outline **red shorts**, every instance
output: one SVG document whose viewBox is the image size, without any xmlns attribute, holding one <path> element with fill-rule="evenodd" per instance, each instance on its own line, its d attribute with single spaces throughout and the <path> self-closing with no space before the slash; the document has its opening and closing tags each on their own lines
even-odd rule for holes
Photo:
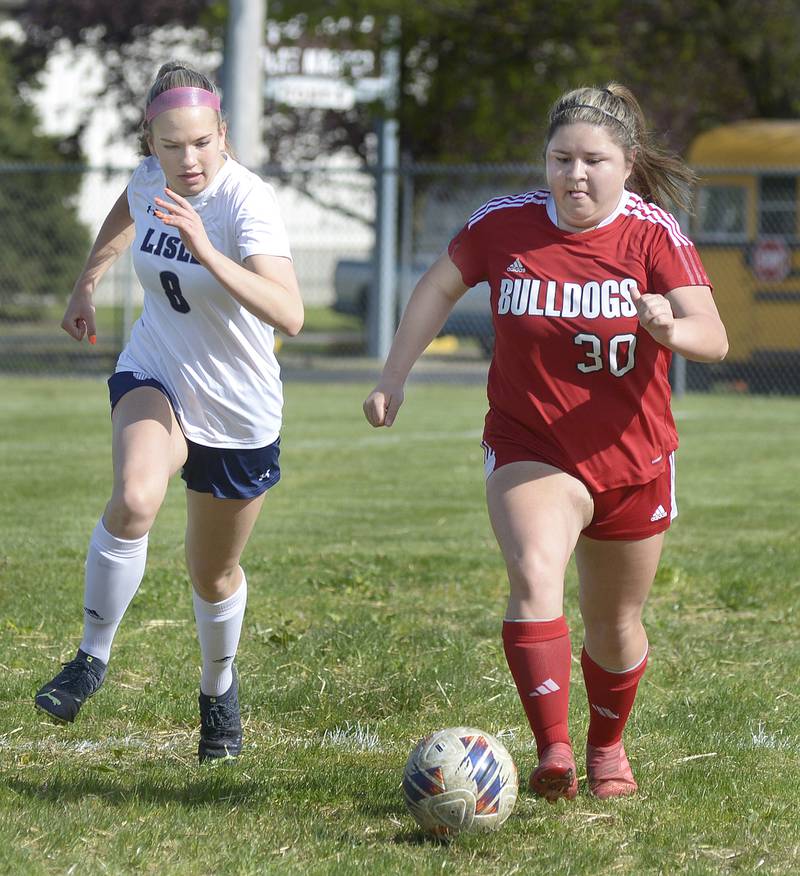
<svg viewBox="0 0 800 876">
<path fill-rule="evenodd" d="M 659 476 L 647 483 L 594 492 L 589 489 L 594 505 L 593 519 L 581 534 L 600 540 L 641 540 L 665 531 L 678 513 L 675 497 L 675 466 L 674 452 L 669 454 L 668 464 Z M 483 440 L 485 475 L 487 479 L 497 469 L 507 464 L 522 461 L 533 461 L 553 465 L 555 464 L 514 441 L 493 438 L 491 446 Z"/>
</svg>

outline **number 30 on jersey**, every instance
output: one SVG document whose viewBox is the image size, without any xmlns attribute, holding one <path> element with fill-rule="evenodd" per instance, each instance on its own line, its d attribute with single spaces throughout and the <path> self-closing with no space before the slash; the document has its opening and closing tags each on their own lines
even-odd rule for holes
<svg viewBox="0 0 800 876">
<path fill-rule="evenodd" d="M 592 373 L 603 369 L 606 364 L 611 374 L 616 377 L 621 377 L 634 367 L 635 361 L 636 335 L 628 333 L 613 336 L 609 341 L 607 355 L 604 362 L 601 338 L 596 335 L 589 333 L 579 333 L 574 338 L 574 343 L 582 347 L 586 360 L 577 364 L 577 369 L 583 373 Z"/>
</svg>

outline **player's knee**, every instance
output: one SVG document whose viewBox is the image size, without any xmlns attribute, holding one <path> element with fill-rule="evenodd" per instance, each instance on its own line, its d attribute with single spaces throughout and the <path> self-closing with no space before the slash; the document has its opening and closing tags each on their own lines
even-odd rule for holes
<svg viewBox="0 0 800 876">
<path fill-rule="evenodd" d="M 507 558 L 506 561 L 511 589 L 521 595 L 530 594 L 554 585 L 560 586 L 563 579 L 563 570 L 555 567 L 552 561 L 539 552 L 532 550 L 519 553 Z"/>
<path fill-rule="evenodd" d="M 240 576 L 238 564 L 222 567 L 215 564 L 209 564 L 189 557 L 187 561 L 188 568 L 193 587 L 200 597 L 207 602 L 215 603 L 224 600 L 233 594 L 238 587 Z"/>
<path fill-rule="evenodd" d="M 105 517 L 110 529 L 121 537 L 136 538 L 151 530 L 163 498 L 163 491 L 160 486 L 133 482 L 125 484 L 121 490 L 116 490 L 107 507 Z"/>
<path fill-rule="evenodd" d="M 606 643 L 611 647 L 623 648 L 631 639 L 639 636 L 642 630 L 641 615 L 640 611 L 622 612 L 599 612 L 589 613 L 584 610 L 582 614 L 587 635 L 593 639 Z"/>
</svg>

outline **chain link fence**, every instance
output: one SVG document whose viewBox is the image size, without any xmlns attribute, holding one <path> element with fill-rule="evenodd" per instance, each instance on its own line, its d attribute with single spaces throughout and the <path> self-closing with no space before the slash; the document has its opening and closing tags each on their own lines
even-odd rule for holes
<svg viewBox="0 0 800 876">
<path fill-rule="evenodd" d="M 699 168 L 694 216 L 679 215 L 681 223 L 694 241 L 714 287 L 715 299 L 730 336 L 730 353 L 724 362 L 712 365 L 681 361 L 677 356 L 672 381 L 690 390 L 800 394 L 800 167 L 784 169 L 737 169 Z M 528 191 L 545 185 L 542 167 L 531 165 L 445 167 L 409 164 L 402 175 L 403 199 L 399 295 L 405 301 L 420 271 L 431 263 L 474 210 L 491 197 Z M 446 331 L 451 330 L 468 350 L 470 338 L 483 352 L 491 349 L 491 319 L 487 302 L 488 288 L 471 291 L 457 307 Z"/>
<path fill-rule="evenodd" d="M 110 374 L 142 305 L 142 291 L 132 267 L 130 252 L 125 253 L 102 280 L 96 292 L 97 345 L 78 344 L 59 328 L 66 303 L 93 241 L 110 207 L 126 186 L 133 169 L 0 165 L 0 216 L 4 232 L 0 241 L 0 373 L 68 375 Z M 339 262 L 346 259 L 369 265 L 374 246 L 375 176 L 355 168 L 308 168 L 295 169 L 267 168 L 263 175 L 276 189 L 289 234 L 296 269 L 310 317 L 311 331 L 293 347 L 288 338 L 283 353 L 288 359 L 331 351 L 357 353 L 363 351 L 363 329 L 358 318 L 329 317 L 335 300 L 334 275 Z"/>
<path fill-rule="evenodd" d="M 0 371 L 33 374 L 109 374 L 141 307 L 142 294 L 127 256 L 121 259 L 97 290 L 98 343 L 95 348 L 77 344 L 59 329 L 64 305 L 102 218 L 128 181 L 130 170 L 0 166 L 0 210 L 4 231 L 0 247 Z M 771 170 L 702 168 L 694 217 L 681 217 L 714 283 L 715 297 L 729 333 L 731 349 L 725 362 L 712 366 L 688 363 L 679 378 L 689 390 L 800 393 L 800 244 L 798 207 L 800 168 Z M 365 361 L 365 320 L 376 284 L 373 257 L 375 243 L 376 173 L 345 167 L 267 168 L 263 174 L 277 189 L 308 311 L 307 327 L 297 338 L 284 340 L 279 354 L 287 367 L 341 373 L 332 363 Z M 532 165 L 444 166 L 404 163 L 399 170 L 400 208 L 397 265 L 397 317 L 417 280 L 474 210 L 493 196 L 529 191 L 544 184 L 541 167 Z M 470 291 L 457 305 L 431 352 L 444 379 L 461 379 L 466 363 L 474 363 L 476 376 L 484 375 L 493 340 L 486 284 Z"/>
<path fill-rule="evenodd" d="M 695 211 L 688 228 L 715 288 L 715 299 L 729 335 L 730 350 L 725 363 L 692 368 L 694 388 L 703 389 L 720 382 L 738 391 L 800 393 L 800 237 L 797 230 L 800 219 L 800 168 L 700 168 Z"/>
<path fill-rule="evenodd" d="M 545 185 L 542 167 L 524 164 L 496 166 L 468 165 L 446 167 L 428 164 L 407 164 L 401 177 L 403 204 L 401 229 L 399 299 L 402 307 L 406 303 L 420 274 L 446 249 L 449 242 L 476 209 L 493 197 L 529 191 Z M 443 336 L 456 342 L 442 344 L 443 348 L 458 350 L 462 356 L 478 355 L 487 359 L 492 353 L 494 336 L 487 283 L 483 283 L 468 292 L 457 304 L 443 329 Z"/>
</svg>

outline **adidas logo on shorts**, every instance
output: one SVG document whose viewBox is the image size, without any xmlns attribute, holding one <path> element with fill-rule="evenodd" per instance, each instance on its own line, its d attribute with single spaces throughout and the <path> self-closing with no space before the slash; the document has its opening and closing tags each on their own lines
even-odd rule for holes
<svg viewBox="0 0 800 876">
<path fill-rule="evenodd" d="M 659 505 L 652 515 L 650 519 L 651 522 L 655 522 L 664 518 L 667 517 L 667 513 L 663 506 L 664 505 Z"/>
</svg>

